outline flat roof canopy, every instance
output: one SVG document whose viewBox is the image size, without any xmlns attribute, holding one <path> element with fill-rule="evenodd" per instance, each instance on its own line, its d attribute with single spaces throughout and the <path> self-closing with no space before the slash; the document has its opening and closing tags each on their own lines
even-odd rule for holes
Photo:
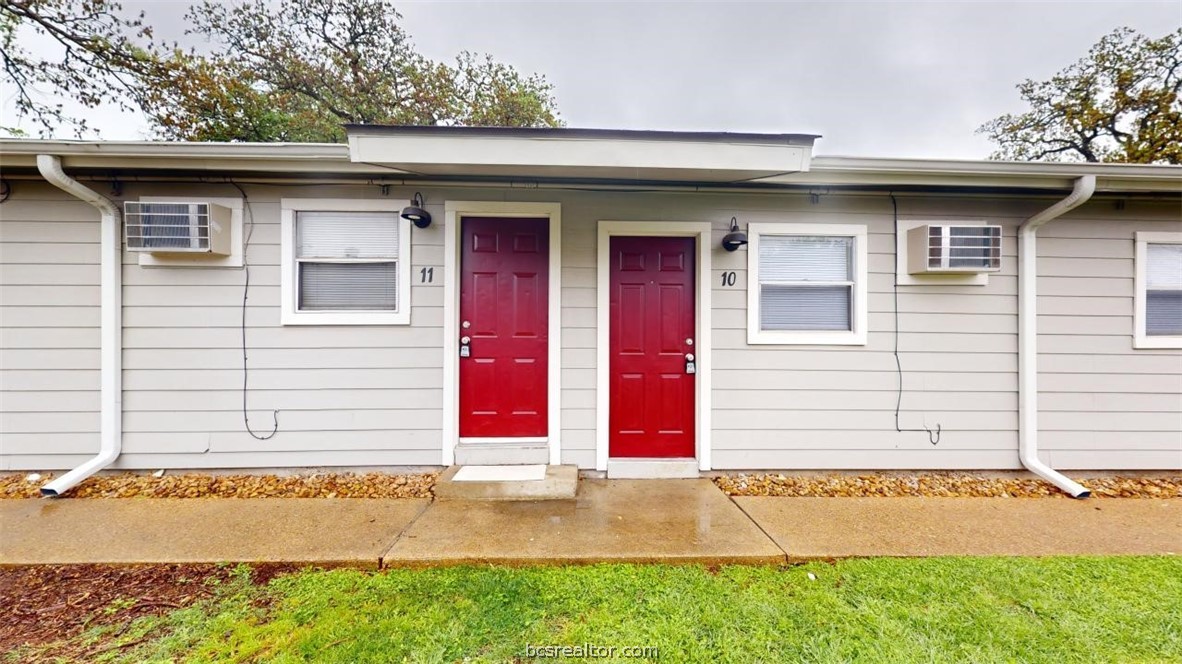
<svg viewBox="0 0 1182 664">
<path fill-rule="evenodd" d="M 451 127 L 347 125 L 350 161 L 376 164 L 415 174 L 441 176 L 576 178 L 659 181 L 738 182 L 808 171 L 815 135 L 611 130 L 595 129 Z"/>
</svg>

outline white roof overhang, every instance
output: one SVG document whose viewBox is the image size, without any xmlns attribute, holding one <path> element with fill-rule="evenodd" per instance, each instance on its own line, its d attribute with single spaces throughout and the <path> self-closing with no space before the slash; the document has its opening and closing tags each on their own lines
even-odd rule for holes
<svg viewBox="0 0 1182 664">
<path fill-rule="evenodd" d="M 350 138 L 361 145 L 322 144 L 75 141 L 20 139 L 0 139 L 0 176 L 35 172 L 37 154 L 59 155 L 67 171 L 116 172 L 146 176 L 167 172 L 216 175 L 245 172 L 258 177 L 297 178 L 335 177 L 360 178 L 392 184 L 432 181 L 506 183 L 512 186 L 550 182 L 610 183 L 614 186 L 693 188 L 757 187 L 764 190 L 844 188 L 861 189 L 1068 191 L 1080 175 L 1096 175 L 1098 193 L 1182 194 L 1182 166 L 1079 163 L 1018 162 L 810 156 L 812 137 L 774 134 L 774 144 L 758 142 L 767 135 L 631 132 L 552 130 L 571 133 L 569 139 L 500 139 L 475 133 L 436 141 L 428 134 L 387 144 L 377 132 L 368 146 L 360 133 Z M 784 168 L 792 159 L 790 152 L 800 152 L 800 170 L 768 172 L 770 166 Z M 386 155 L 387 161 L 371 162 L 367 157 L 398 145 L 402 156 Z M 652 134 L 648 138 L 613 134 Z M 494 163 L 516 160 L 520 165 Z"/>
<path fill-rule="evenodd" d="M 733 183 L 808 171 L 814 136 L 791 134 L 745 134 L 565 129 L 533 129 L 445 127 L 398 127 L 350 125 L 348 129 L 351 161 L 380 165 L 425 176 L 620 180 L 719 183 Z"/>
</svg>

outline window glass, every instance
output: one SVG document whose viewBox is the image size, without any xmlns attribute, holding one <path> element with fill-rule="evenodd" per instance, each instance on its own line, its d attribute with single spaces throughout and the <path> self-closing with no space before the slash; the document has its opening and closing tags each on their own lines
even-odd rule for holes
<svg viewBox="0 0 1182 664">
<path fill-rule="evenodd" d="M 1182 244 L 1148 244 L 1147 249 L 1145 314 L 1146 334 L 1151 336 L 1174 335 L 1182 335 Z"/>
<path fill-rule="evenodd" d="M 301 211 L 296 214 L 297 308 L 302 311 L 398 311 L 398 278 L 399 222 L 396 214 L 389 212 L 339 212 Z"/>
<path fill-rule="evenodd" d="M 765 235 L 760 238 L 760 278 L 763 283 L 779 281 L 852 281 L 852 259 L 853 237 L 789 236 Z"/>
<path fill-rule="evenodd" d="M 854 237 L 765 235 L 760 238 L 759 250 L 760 312 L 760 330 L 852 330 Z"/>
<path fill-rule="evenodd" d="M 375 263 L 326 263 L 304 262 L 299 265 L 299 309 L 304 310 L 389 310 L 397 310 L 397 264 L 393 262 Z"/>
<path fill-rule="evenodd" d="M 298 236 L 297 252 L 300 258 L 397 258 L 399 231 L 398 217 L 394 213 L 372 212 L 338 212 L 300 211 L 297 218 Z"/>
</svg>

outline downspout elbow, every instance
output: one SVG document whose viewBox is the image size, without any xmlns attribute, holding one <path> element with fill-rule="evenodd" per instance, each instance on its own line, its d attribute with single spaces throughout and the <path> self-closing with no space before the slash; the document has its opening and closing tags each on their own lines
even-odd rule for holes
<svg viewBox="0 0 1182 664">
<path fill-rule="evenodd" d="M 1037 229 L 1089 200 L 1095 191 L 1096 180 L 1094 175 L 1084 175 L 1076 180 L 1072 191 L 1067 197 L 1024 221 L 1018 228 L 1020 268 L 1019 268 L 1019 458 L 1022 465 L 1031 472 L 1052 483 L 1075 498 L 1088 498 L 1091 491 L 1047 465 L 1038 458 L 1037 277 Z"/>
<path fill-rule="evenodd" d="M 121 216 L 118 207 L 111 201 L 65 174 L 59 157 L 52 155 L 37 155 L 37 168 L 46 181 L 99 210 L 101 216 L 100 239 L 100 312 L 100 449 L 97 455 L 53 481 L 41 487 L 40 492 L 44 497 L 58 497 L 92 475 L 113 463 L 121 452 L 122 431 L 121 380 L 122 325 L 121 318 L 122 237 L 120 231 Z"/>
</svg>

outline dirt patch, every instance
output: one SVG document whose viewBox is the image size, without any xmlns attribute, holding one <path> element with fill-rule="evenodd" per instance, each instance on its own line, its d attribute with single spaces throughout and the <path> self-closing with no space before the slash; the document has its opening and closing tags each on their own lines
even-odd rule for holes
<svg viewBox="0 0 1182 664">
<path fill-rule="evenodd" d="M 87 628 L 100 625 L 130 625 L 133 620 L 147 615 L 161 615 L 213 596 L 221 583 L 229 582 L 235 570 L 227 566 L 199 564 L 135 566 L 82 565 L 0 568 L 0 642 L 0 653 L 9 652 L 24 646 L 39 647 L 49 646 L 78 635 Z M 298 569 L 290 565 L 262 565 L 251 568 L 252 583 L 264 584 L 277 575 Z M 54 657 L 86 660 L 89 653 L 54 653 Z"/>
<path fill-rule="evenodd" d="M 438 473 L 399 475 L 380 473 L 355 474 L 347 473 L 333 473 L 287 476 L 265 475 L 226 475 L 184 474 L 157 476 L 127 473 L 116 475 L 100 475 L 89 478 L 65 495 L 72 498 L 208 498 L 212 497 L 229 498 L 430 498 Z M 54 477 L 50 474 L 45 474 L 30 482 L 27 474 L 0 474 L 0 498 L 39 498 L 39 488 Z"/>
<path fill-rule="evenodd" d="M 956 473 L 925 473 L 913 475 L 886 475 L 882 474 L 814 476 L 788 476 L 780 474 L 742 474 L 716 477 L 713 481 L 729 496 L 838 497 L 1068 497 L 1065 493 L 1050 483 L 1040 479 L 1020 478 L 992 478 Z M 1077 479 L 1092 492 L 1093 496 L 1108 498 L 1182 498 L 1182 476 L 1154 477 L 1116 477 Z"/>
</svg>

